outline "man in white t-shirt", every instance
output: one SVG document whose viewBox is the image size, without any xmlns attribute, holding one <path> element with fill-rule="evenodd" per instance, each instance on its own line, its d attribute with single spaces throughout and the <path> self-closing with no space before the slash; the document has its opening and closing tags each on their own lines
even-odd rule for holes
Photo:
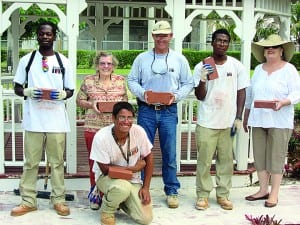
<svg viewBox="0 0 300 225">
<path fill-rule="evenodd" d="M 226 55 L 230 41 L 230 35 L 226 29 L 219 29 L 214 32 L 212 36 L 213 55 L 212 56 L 215 62 L 215 70 L 213 65 L 201 62 L 195 66 L 194 73 L 195 95 L 199 101 L 199 105 L 196 132 L 196 140 L 198 153 L 197 158 L 196 192 L 197 196 L 196 208 L 203 211 L 209 207 L 208 201 L 209 195 L 213 188 L 213 184 L 210 174 L 211 163 L 216 151 L 216 192 L 217 202 L 223 209 L 230 210 L 233 208 L 232 202 L 228 199 L 231 186 L 231 180 L 233 173 L 233 138 L 235 131 L 241 127 L 242 115 L 246 96 L 245 89 L 249 84 L 249 76 L 241 62 L 232 57 Z M 209 75 L 214 72 L 218 72 L 218 78 L 214 79 L 209 79 Z"/>
<path fill-rule="evenodd" d="M 66 216 L 70 214 L 69 208 L 65 203 L 64 166 L 64 157 L 66 133 L 70 131 L 69 123 L 64 100 L 71 97 L 75 88 L 73 78 L 74 75 L 72 70 L 70 61 L 63 55 L 59 53 L 57 57 L 53 49 L 53 44 L 56 39 L 57 27 L 55 24 L 46 21 L 39 24 L 37 30 L 37 39 L 39 46 L 39 50 L 35 51 L 32 60 L 28 73 L 25 71 L 33 53 L 30 53 L 21 58 L 14 78 L 14 88 L 16 95 L 25 97 L 26 99 L 24 103 L 22 124 L 25 131 L 24 148 L 25 161 L 19 187 L 22 200 L 20 205 L 12 209 L 11 216 L 20 216 L 32 211 L 37 210 L 36 187 L 39 165 L 44 150 L 46 151 L 47 159 L 51 167 L 51 182 L 52 190 L 50 198 L 55 210 L 59 215 Z M 61 60 L 62 68 L 59 62 L 59 58 Z"/>
<path fill-rule="evenodd" d="M 94 137 L 91 152 L 90 159 L 95 161 L 93 169 L 95 174 L 97 189 L 104 193 L 101 208 L 101 225 L 115 225 L 115 211 L 119 208 L 128 214 L 132 219 L 141 224 L 149 224 L 153 219 L 151 198 L 149 190 L 153 169 L 153 157 L 151 151 L 153 146 L 149 140 L 146 133 L 142 127 L 133 123 L 134 119 L 134 110 L 131 104 L 127 102 L 119 102 L 114 105 L 112 114 L 113 124 L 105 127 L 98 131 Z M 144 180 L 141 179 L 141 170 L 144 170 Z M 120 173 L 114 172 L 113 174 L 113 169 L 117 169 Z"/>
</svg>

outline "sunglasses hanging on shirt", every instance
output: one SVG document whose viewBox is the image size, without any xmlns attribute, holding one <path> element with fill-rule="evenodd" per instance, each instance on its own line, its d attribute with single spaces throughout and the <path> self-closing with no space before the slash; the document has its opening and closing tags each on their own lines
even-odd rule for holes
<svg viewBox="0 0 300 225">
<path fill-rule="evenodd" d="M 154 63 L 156 58 L 155 54 L 156 56 L 154 49 L 153 50 L 153 60 L 151 64 L 151 69 L 152 73 L 154 73 L 156 75 L 164 75 L 168 73 L 169 69 L 167 61 L 169 52 L 169 49 L 168 51 L 164 61 L 165 61 L 165 66 L 159 68 L 160 71 L 159 72 L 157 67 L 159 67 L 154 65 Z"/>
</svg>

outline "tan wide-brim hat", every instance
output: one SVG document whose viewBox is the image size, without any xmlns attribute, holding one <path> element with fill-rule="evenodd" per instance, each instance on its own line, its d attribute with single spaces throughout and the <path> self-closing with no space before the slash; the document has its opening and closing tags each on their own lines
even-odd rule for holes
<svg viewBox="0 0 300 225">
<path fill-rule="evenodd" d="M 152 33 L 153 34 L 168 34 L 172 33 L 172 30 L 170 25 L 168 21 L 159 21 L 153 26 Z"/>
<path fill-rule="evenodd" d="M 252 52 L 257 61 L 261 62 L 265 62 L 266 60 L 264 56 L 264 47 L 268 47 L 281 45 L 283 48 L 283 59 L 288 62 L 292 59 L 295 49 L 294 43 L 290 41 L 283 41 L 281 37 L 280 36 L 276 34 L 273 34 L 269 36 L 268 35 L 267 39 L 264 39 L 258 42 L 252 42 L 251 49 L 252 47 Z"/>
</svg>

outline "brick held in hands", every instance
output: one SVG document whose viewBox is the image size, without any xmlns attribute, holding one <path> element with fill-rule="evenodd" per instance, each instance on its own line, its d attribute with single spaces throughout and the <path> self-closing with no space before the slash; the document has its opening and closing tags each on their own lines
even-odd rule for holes
<svg viewBox="0 0 300 225">
<path fill-rule="evenodd" d="M 40 91 L 41 89 L 42 93 L 41 99 L 48 100 L 52 100 L 52 98 L 50 96 L 51 91 L 55 91 L 57 89 L 53 89 L 41 88 Z"/>
<path fill-rule="evenodd" d="M 255 100 L 254 103 L 254 108 L 266 108 L 275 109 L 276 107 L 276 101 L 272 100 Z"/>
<path fill-rule="evenodd" d="M 208 80 L 213 80 L 218 78 L 219 77 L 216 66 L 215 62 L 213 57 L 208 57 L 203 60 L 203 64 L 210 64 L 214 69 L 213 73 L 209 74 L 208 75 Z"/>
<path fill-rule="evenodd" d="M 159 104 L 168 105 L 173 96 L 172 93 L 166 92 L 158 92 L 148 91 L 147 94 L 147 102 L 150 104 Z"/>
<path fill-rule="evenodd" d="M 117 103 L 115 102 L 98 102 L 97 105 L 98 110 L 101 112 L 112 112 L 113 110 L 113 106 Z"/>
<path fill-rule="evenodd" d="M 126 169 L 118 166 L 110 166 L 109 169 L 108 175 L 110 178 L 121 179 L 130 180 L 132 179 L 132 175 L 133 175 L 132 171 Z"/>
</svg>

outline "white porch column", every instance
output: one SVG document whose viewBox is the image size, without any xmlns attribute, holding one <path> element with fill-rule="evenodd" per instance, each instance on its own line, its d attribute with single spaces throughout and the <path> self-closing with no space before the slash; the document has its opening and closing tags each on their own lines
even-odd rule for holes
<svg viewBox="0 0 300 225">
<path fill-rule="evenodd" d="M 129 50 L 129 38 L 130 40 L 129 33 L 130 24 L 129 15 L 129 8 L 127 5 L 124 9 L 124 13 L 125 17 L 123 21 L 123 50 Z"/>
<path fill-rule="evenodd" d="M 71 62 L 74 72 L 74 81 L 76 86 L 77 79 L 77 75 L 76 70 L 77 66 L 77 40 L 79 33 L 79 15 L 82 10 L 87 6 L 84 0 L 74 2 L 73 0 L 67 0 L 66 27 L 68 39 L 68 57 Z M 67 133 L 66 152 L 67 169 L 67 173 L 77 173 L 77 135 L 76 112 L 76 96 L 77 92 L 75 89 L 73 97 L 67 100 L 67 110 L 70 122 L 71 132 Z"/>
<path fill-rule="evenodd" d="M 290 24 L 291 22 L 289 17 L 281 16 L 280 17 L 280 29 L 279 34 L 283 39 L 284 40 L 290 40 Z"/>
<path fill-rule="evenodd" d="M 174 50 L 178 52 L 182 52 L 182 43 L 185 36 L 185 30 L 186 26 L 185 19 L 185 1 L 183 0 L 173 0 L 173 8 L 171 16 L 172 16 L 172 28 L 174 35 Z"/>
<path fill-rule="evenodd" d="M 3 89 L 1 81 L 0 84 L 0 127 L 2 127 L 2 129 L 0 132 L 0 174 L 2 174 L 5 172 L 4 161 L 5 156 L 4 145 L 4 126 L 3 105 L 3 101 L 2 97 Z M 1 42 L 2 32 L 0 29 L 0 51 L 1 49 Z M 0 6 L 0 12 L 2 16 L 2 2 Z M 0 78 L 2 77 L 1 72 L 1 68 L 0 71 Z M 0 63 L 1 61 L 1 53 L 0 55 Z"/>
<path fill-rule="evenodd" d="M 243 10 L 242 19 L 242 35 L 241 40 L 243 40 L 242 44 L 241 53 L 241 60 L 243 64 L 246 68 L 247 73 L 250 75 L 251 47 L 251 42 L 255 33 L 254 9 L 254 1 L 243 1 L 243 8 L 248 10 Z M 248 165 L 248 152 L 249 146 L 248 141 L 248 134 L 243 131 L 245 130 L 241 129 L 237 132 L 236 141 L 235 158 L 237 162 L 237 170 L 246 170 Z"/>
<path fill-rule="evenodd" d="M 166 3 L 167 3 L 166 10 L 170 15 L 172 18 L 172 26 L 174 45 L 172 48 L 176 51 L 181 53 L 182 51 L 182 44 L 183 40 L 186 35 L 186 28 L 185 7 L 185 1 L 183 0 L 167 0 Z M 177 164 L 177 169 L 178 173 L 180 171 L 181 149 L 181 141 L 182 119 L 182 101 L 177 104 L 178 114 L 178 120 L 176 138 L 176 146 L 177 160 L 176 158 Z"/>
<path fill-rule="evenodd" d="M 193 20 L 191 25 L 192 27 L 191 37 L 191 41 L 190 48 L 197 50 L 201 50 L 201 45 L 202 39 L 201 41 L 202 36 L 202 32 L 200 24 L 202 22 L 200 22 L 201 20 L 196 19 L 198 20 Z M 200 31 L 201 29 L 201 33 Z"/>
<path fill-rule="evenodd" d="M 0 130 L 0 174 L 3 174 L 5 171 L 4 161 L 5 157 L 4 140 L 4 119 L 3 102 L 2 95 L 3 91 L 2 82 L 0 82 L 0 127 L 2 127 L 2 130 Z M 4 32 L 6 28 L 3 23 L 2 1 L 3 0 L 0 0 L 0 41 L 0 63 L 1 61 L 1 52 L 2 46 L 1 48 L 2 38 L 3 32 Z M 1 67 L 0 70 L 0 79 L 2 76 Z"/>
<path fill-rule="evenodd" d="M 200 39 L 200 49 L 198 50 L 206 50 L 206 45 L 207 47 L 206 43 L 207 35 L 207 21 L 206 19 L 202 19 L 201 21 L 200 19 L 200 30 L 201 32 L 199 33 Z"/>
<path fill-rule="evenodd" d="M 12 67 L 12 73 L 14 74 L 16 70 L 19 60 L 19 40 L 20 36 L 19 23 L 19 19 L 20 15 L 18 10 L 17 10 L 12 13 L 11 20 L 12 20 L 11 31 L 13 37 L 12 40 Z"/>
<path fill-rule="evenodd" d="M 0 133 L 0 174 L 3 174 L 5 172 L 4 161 L 5 157 L 4 144 L 4 115 L 3 104 L 3 96 L 2 98 L 3 88 L 1 82 L 0 83 L 0 117 L 0 126 L 2 127 Z M 0 37 L 0 50 L 1 48 L 1 35 Z M 0 59 L 1 61 L 1 57 L 0 55 Z"/>
<path fill-rule="evenodd" d="M 104 29 L 103 11 L 103 3 L 97 2 L 96 5 L 96 13 L 95 17 L 96 21 L 95 23 L 95 27 L 90 26 L 92 27 L 90 28 L 95 30 L 93 31 L 91 31 L 96 41 L 96 50 L 106 49 L 105 48 L 102 43 L 104 39 L 104 38 L 107 33 L 107 30 Z"/>
<path fill-rule="evenodd" d="M 155 23 L 155 20 L 154 19 L 152 20 L 148 20 L 148 50 L 150 50 L 154 48 L 154 44 L 152 36 L 152 30 Z M 149 18 L 154 18 L 154 11 L 154 7 L 150 7 L 148 10 Z"/>
</svg>

